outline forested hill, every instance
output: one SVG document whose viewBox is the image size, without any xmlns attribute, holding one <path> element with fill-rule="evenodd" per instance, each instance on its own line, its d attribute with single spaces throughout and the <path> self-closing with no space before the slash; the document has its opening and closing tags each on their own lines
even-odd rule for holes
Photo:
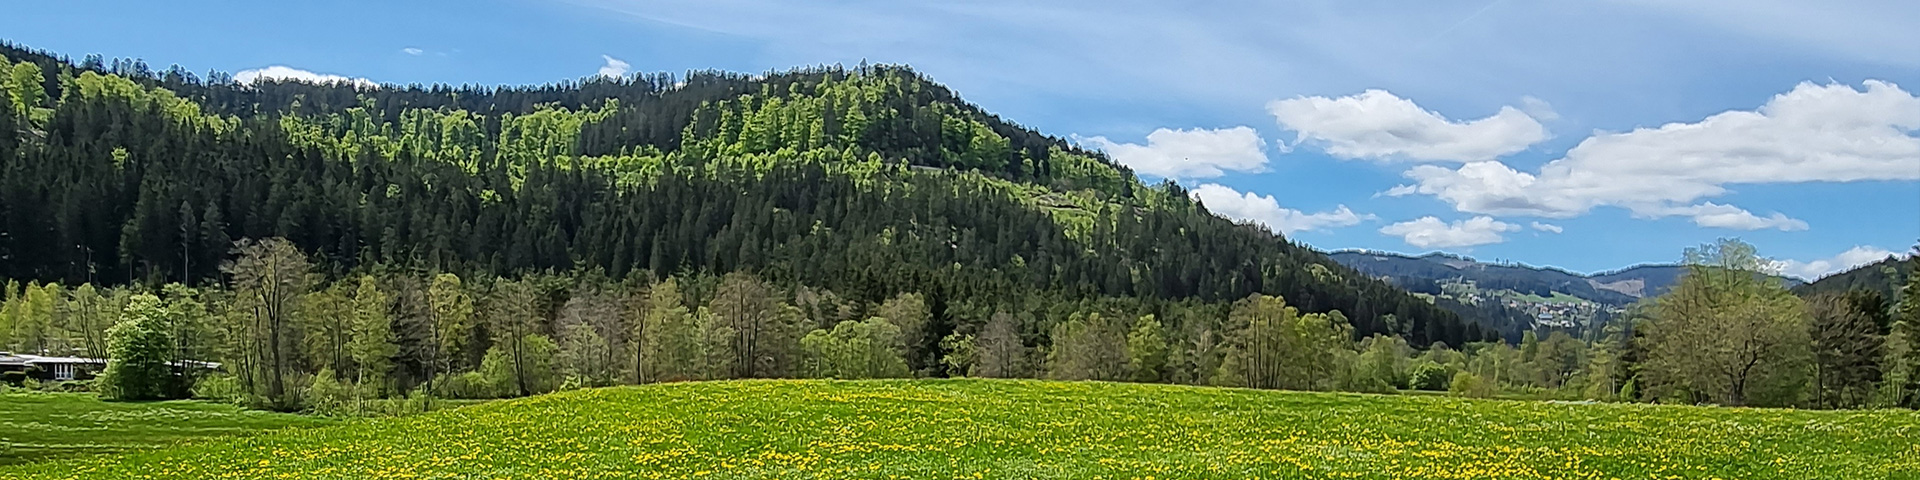
<svg viewBox="0 0 1920 480">
<path fill-rule="evenodd" d="M 907 291 L 925 294 L 934 313 L 933 334 L 976 328 L 992 311 L 1019 310 L 1041 317 L 1025 329 L 1035 333 L 1076 305 L 1113 304 L 1166 317 L 1173 304 L 1205 312 L 1256 293 L 1277 295 L 1306 312 L 1342 311 L 1357 335 L 1400 333 L 1418 345 L 1440 340 L 1454 345 L 1491 336 L 1454 315 L 1270 232 L 1213 216 L 1175 184 L 1148 186 L 1103 156 L 997 118 L 905 67 L 812 68 L 754 76 L 714 72 L 591 79 L 530 87 L 467 87 L 281 83 L 237 84 L 224 74 L 194 75 L 178 67 L 156 72 L 140 62 L 91 57 L 78 63 L 13 46 L 0 46 L 9 73 L 0 116 L 0 276 L 22 281 L 146 285 L 216 282 L 236 240 L 287 237 L 335 279 L 352 272 L 401 271 L 510 276 L 535 272 L 597 272 L 616 279 L 750 272 L 790 288 L 811 287 L 868 305 Z"/>
<path fill-rule="evenodd" d="M 1890 301 L 1897 301 L 1901 298 L 1897 292 L 1901 286 L 1906 284 L 1908 277 L 1915 274 L 1915 269 L 1920 267 L 1920 262 L 1896 257 L 1890 257 L 1883 260 L 1824 277 L 1811 283 L 1794 287 L 1793 292 L 1804 297 L 1822 294 L 1842 294 L 1858 290 L 1871 291 Z"/>
</svg>

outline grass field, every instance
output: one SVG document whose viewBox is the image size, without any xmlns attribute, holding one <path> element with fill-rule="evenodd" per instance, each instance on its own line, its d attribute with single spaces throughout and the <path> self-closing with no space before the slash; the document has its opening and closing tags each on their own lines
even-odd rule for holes
<svg viewBox="0 0 1920 480">
<path fill-rule="evenodd" d="M 149 450 L 203 438 L 247 434 L 274 429 L 325 425 L 332 422 L 318 418 L 244 410 L 230 405 L 191 401 L 128 403 L 105 402 L 90 394 L 10 394 L 0 395 L 0 465 L 5 465 L 107 453 Z"/>
<path fill-rule="evenodd" d="M 1819 412 L 1637 405 L 1583 405 L 1422 397 L 1277 392 L 1129 384 L 956 380 L 855 382 L 769 381 L 697 383 L 587 390 L 485 404 L 405 418 L 358 422 L 129 453 L 0 469 L 0 479 L 415 478 L 471 479 L 732 478 L 1118 478 L 1757 479 L 1920 479 L 1920 416 L 1912 412 Z"/>
</svg>

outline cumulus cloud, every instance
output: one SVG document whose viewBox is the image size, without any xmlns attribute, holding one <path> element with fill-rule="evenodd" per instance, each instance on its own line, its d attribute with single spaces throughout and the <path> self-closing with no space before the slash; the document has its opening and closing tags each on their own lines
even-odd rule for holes
<svg viewBox="0 0 1920 480">
<path fill-rule="evenodd" d="M 1320 145 L 1330 154 L 1340 158 L 1358 159 L 1467 162 L 1488 160 L 1520 151 L 1547 138 L 1547 130 L 1533 115 L 1513 107 L 1504 107 L 1493 116 L 1471 121 L 1453 121 L 1384 90 L 1369 90 L 1357 95 L 1335 98 L 1315 96 L 1272 101 L 1267 108 L 1281 126 L 1298 134 L 1297 142 Z M 1531 98 L 1526 107 L 1546 116 L 1552 112 L 1545 102 Z"/>
<path fill-rule="evenodd" d="M 1810 281 L 1885 259 L 1897 253 L 1873 246 L 1856 246 L 1831 258 L 1806 261 L 1786 260 L 1775 262 L 1775 265 L 1782 274 Z"/>
<path fill-rule="evenodd" d="M 1645 219 L 1685 215 L 1701 226 L 1720 228 L 1806 230 L 1806 223 L 1778 213 L 1763 217 L 1732 206 L 1699 201 L 1727 193 L 1730 184 L 1748 184 L 1920 179 L 1920 139 L 1912 135 L 1920 126 L 1920 99 L 1888 82 L 1866 81 L 1862 90 L 1845 85 L 1804 83 L 1773 98 L 1757 110 L 1721 112 L 1696 123 L 1676 123 L 1624 132 L 1595 134 L 1535 173 L 1522 172 L 1496 161 L 1469 162 L 1455 169 L 1428 165 L 1413 167 L 1404 175 L 1416 183 L 1391 190 L 1387 194 L 1426 194 L 1438 197 L 1464 212 L 1497 215 L 1530 215 L 1557 218 L 1575 217 L 1599 206 L 1617 206 Z"/>
<path fill-rule="evenodd" d="M 400 50 L 404 53 L 409 55 L 418 56 L 422 55 L 426 52 L 423 49 L 415 47 L 407 47 Z"/>
<path fill-rule="evenodd" d="M 1241 193 L 1229 187 L 1215 184 L 1204 184 L 1191 191 L 1190 195 L 1201 202 L 1212 212 L 1234 220 L 1261 224 L 1272 230 L 1290 235 L 1297 232 L 1353 226 L 1361 222 L 1378 219 L 1373 214 L 1357 214 L 1344 205 L 1337 206 L 1333 211 L 1312 213 L 1281 207 L 1274 197 L 1257 195 L 1251 192 Z"/>
<path fill-rule="evenodd" d="M 1466 247 L 1498 243 L 1505 241 L 1501 233 L 1521 230 L 1520 226 L 1498 221 L 1486 216 L 1479 216 L 1466 220 L 1447 223 L 1431 215 L 1411 221 L 1397 223 L 1383 227 L 1379 231 L 1384 234 L 1402 237 L 1407 244 L 1420 248 Z"/>
<path fill-rule="evenodd" d="M 1776 212 L 1767 217 L 1761 217 L 1738 207 L 1707 202 L 1699 205 L 1662 210 L 1662 215 L 1678 215 L 1690 217 L 1696 225 L 1705 227 L 1750 230 L 1775 229 L 1783 231 L 1805 231 L 1810 226 L 1804 221 L 1787 217 L 1783 214 Z"/>
<path fill-rule="evenodd" d="M 598 71 L 597 75 L 602 77 L 613 78 L 623 77 L 630 71 L 630 64 L 622 60 L 606 55 L 602 55 L 605 63 Z"/>
<path fill-rule="evenodd" d="M 322 74 L 280 65 L 261 68 L 245 70 L 235 73 L 233 77 L 236 82 L 243 84 L 252 84 L 262 81 L 295 81 L 316 84 L 326 84 L 347 83 L 366 88 L 377 88 L 378 84 L 366 78 L 351 78 L 344 76 L 328 74 Z"/>
<path fill-rule="evenodd" d="M 1557 234 L 1565 232 L 1564 231 L 1563 227 L 1557 225 L 1539 222 L 1531 222 L 1530 227 L 1535 230 Z"/>
<path fill-rule="evenodd" d="M 1267 144 L 1254 129 L 1244 126 L 1223 129 L 1202 129 L 1180 130 L 1158 129 L 1148 135 L 1146 145 L 1113 142 L 1104 137 L 1075 138 L 1087 146 L 1103 150 L 1116 161 L 1138 172 L 1165 178 L 1209 178 L 1222 176 L 1228 171 L 1255 173 L 1265 171 L 1269 159 L 1266 153 Z"/>
</svg>

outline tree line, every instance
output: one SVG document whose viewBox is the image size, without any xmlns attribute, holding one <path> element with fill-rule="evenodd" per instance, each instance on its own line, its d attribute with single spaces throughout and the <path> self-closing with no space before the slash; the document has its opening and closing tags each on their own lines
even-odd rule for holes
<svg viewBox="0 0 1920 480">
<path fill-rule="evenodd" d="M 516 278 L 478 277 L 377 268 L 330 280 L 291 241 L 241 241 L 223 270 L 231 287 L 96 288 L 9 284 L 0 315 L 0 346 L 102 355 L 115 359 L 94 388 L 112 397 L 138 399 L 198 396 L 265 407 L 353 415 L 388 398 L 500 398 L 586 387 L 737 378 L 903 378 L 935 375 L 1179 383 L 1277 389 L 1387 393 L 1403 390 L 1447 391 L 1458 395 L 1835 408 L 1914 406 L 1920 395 L 1912 326 L 1920 316 L 1920 282 L 1908 281 L 1897 305 L 1870 291 L 1801 299 L 1752 269 L 1765 268 L 1749 245 L 1728 240 L 1689 251 L 1688 271 L 1671 292 L 1636 306 L 1630 320 L 1610 325 L 1599 341 L 1582 341 L 1563 332 L 1527 333 L 1517 345 L 1496 341 L 1415 348 L 1404 336 L 1374 335 L 1355 340 L 1350 322 L 1340 312 L 1302 313 L 1282 298 L 1258 294 L 1227 304 L 1113 298 L 1032 306 L 996 305 L 976 311 L 970 327 L 945 333 L 930 330 L 934 316 L 924 296 L 909 291 L 876 303 L 845 298 L 829 290 L 766 280 L 752 274 L 610 277 L 597 270 L 539 273 Z M 218 371 L 168 369 L 166 365 L 206 358 L 225 363 Z"/>
<path fill-rule="evenodd" d="M 22 351 L 57 352 L 112 359 L 93 388 L 115 399 L 151 399 L 196 396 L 270 408 L 351 414 L 363 402 L 392 398 L 494 398 L 533 395 L 562 389 L 661 382 L 750 378 L 898 378 L 936 376 L 1158 382 L 1322 390 L 1392 387 L 1360 379 L 1352 327 L 1341 312 L 1302 313 L 1279 297 L 1256 294 L 1228 305 L 1127 298 L 984 306 L 965 315 L 981 317 L 968 328 L 938 333 L 927 297 L 908 291 L 874 304 L 842 297 L 830 290 L 775 282 L 744 272 L 671 276 L 655 282 L 646 272 L 618 279 L 598 270 L 538 273 L 517 277 L 470 277 L 378 267 L 333 278 L 288 240 L 238 241 L 220 284 L 195 288 L 177 284 L 112 288 L 9 283 L 0 307 L 0 345 Z M 167 367 L 203 359 L 222 362 L 216 371 Z"/>
<path fill-rule="evenodd" d="M 1102 155 L 997 119 L 904 67 L 817 68 L 750 76 L 706 72 L 503 88 L 234 83 L 220 75 L 194 76 L 176 68 L 157 73 L 138 62 L 89 60 L 76 64 L 6 45 L 10 73 L 0 131 L 0 277 L 44 284 L 133 286 L 155 292 L 170 282 L 200 288 L 231 281 L 221 270 L 236 239 L 287 238 L 331 279 L 373 268 L 451 273 L 467 278 L 517 277 L 536 272 L 598 269 L 612 278 L 693 276 L 748 272 L 772 282 L 831 290 L 849 299 L 877 304 L 902 293 L 920 293 L 933 315 L 929 329 L 942 335 L 983 325 L 982 304 L 1050 305 L 1126 297 L 1151 302 L 1225 304 L 1257 294 L 1281 297 L 1306 313 L 1343 312 L 1356 333 L 1400 335 L 1417 345 L 1472 342 L 1495 336 L 1482 325 L 1345 268 L 1272 232 L 1218 218 L 1174 183 L 1147 186 Z"/>
</svg>

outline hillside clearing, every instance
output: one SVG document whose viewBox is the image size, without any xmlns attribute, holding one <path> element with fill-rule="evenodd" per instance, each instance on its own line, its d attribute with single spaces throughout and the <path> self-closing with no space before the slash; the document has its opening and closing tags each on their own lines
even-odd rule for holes
<svg viewBox="0 0 1920 480">
<path fill-rule="evenodd" d="M 1920 418 L 1910 412 L 1824 412 L 1636 405 L 1586 405 L 1401 396 L 1281 392 L 1132 384 L 1025 381 L 733 381 L 582 390 L 455 409 L 419 416 L 282 432 L 160 450 L 0 469 L 0 477 L 68 479 L 115 478 L 573 478 L 1504 478 L 1533 479 L 1606 478 L 1881 479 L 1920 476 Z"/>
</svg>

